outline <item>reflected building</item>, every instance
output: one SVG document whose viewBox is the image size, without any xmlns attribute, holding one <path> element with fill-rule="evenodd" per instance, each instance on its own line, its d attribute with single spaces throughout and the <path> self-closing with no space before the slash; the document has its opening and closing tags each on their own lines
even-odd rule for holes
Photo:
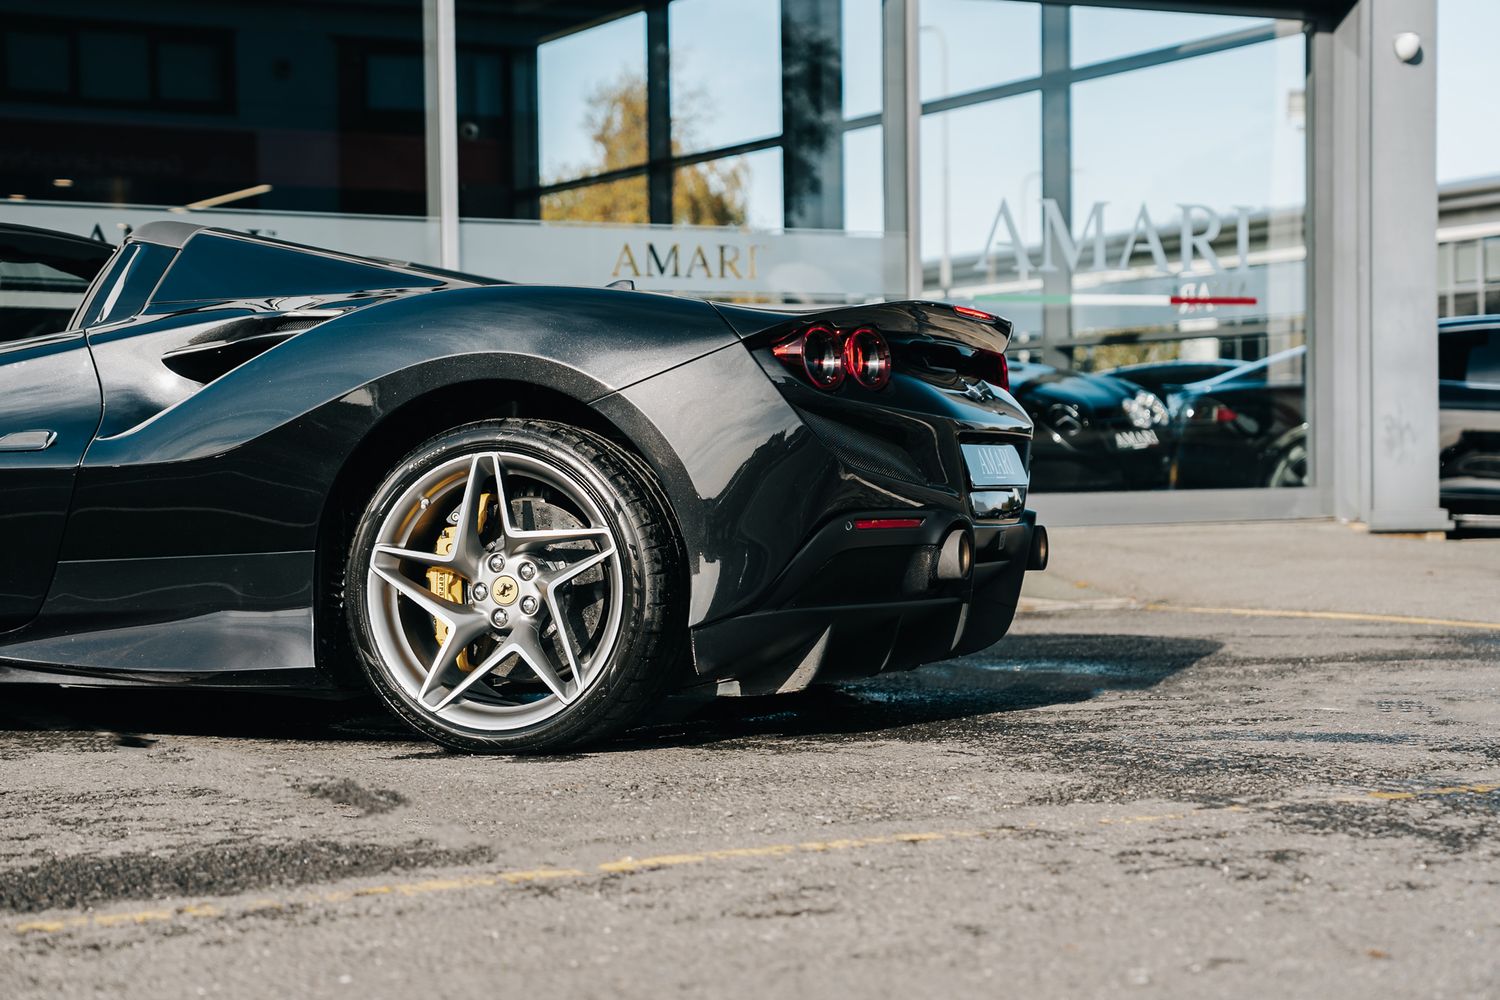
<svg viewBox="0 0 1500 1000">
<path fill-rule="evenodd" d="M 1364 373 L 1395 332 L 1381 332 L 1383 275 L 1418 270 L 1423 316 L 1500 312 L 1500 148 L 1447 108 L 1500 81 L 1487 56 L 1464 40 L 1500 29 L 1494 5 L 1467 0 L 1232 0 L 1228 2 L 969 0 L 356 0 L 111 4 L 102 0 L 0 1 L 0 220 L 66 230 L 112 243 L 150 218 L 183 218 L 356 252 L 429 262 L 515 280 L 599 284 L 626 277 L 645 289 L 790 306 L 916 296 L 972 303 L 1015 320 L 1017 358 L 1085 374 L 1170 360 L 1250 362 L 1299 347 L 1309 473 L 1283 494 L 1171 500 L 1173 517 L 1350 514 L 1401 508 L 1412 525 L 1431 514 L 1425 501 L 1381 501 L 1377 460 L 1360 458 L 1383 397 L 1400 394 Z M 1429 59 L 1402 65 L 1387 43 L 1394 17 L 1427 30 Z M 1127 521 L 1164 508 L 1120 501 L 1108 516 Z M 0 310 L 40 292 L 0 286 Z M 1442 153 L 1437 174 L 1410 158 L 1412 149 Z M 1424 225 L 1430 214 L 1437 240 L 1401 242 Z M 1415 207 L 1376 192 L 1415 190 Z"/>
</svg>

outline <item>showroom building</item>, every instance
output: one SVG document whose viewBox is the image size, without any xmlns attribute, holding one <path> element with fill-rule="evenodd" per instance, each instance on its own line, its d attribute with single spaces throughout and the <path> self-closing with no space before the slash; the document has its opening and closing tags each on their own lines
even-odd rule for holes
<svg viewBox="0 0 1500 1000">
<path fill-rule="evenodd" d="M 1012 359 L 1090 375 L 1144 362 L 1258 363 L 1280 392 L 1276 475 L 1218 488 L 1181 489 L 1176 468 L 1143 490 L 1058 488 L 1036 498 L 1051 523 L 1344 516 L 1383 531 L 1439 529 L 1437 317 L 1500 311 L 1500 140 L 1485 126 L 1500 77 L 1487 51 L 1500 19 L 1485 0 L 1246 0 L 1242 2 L 959 0 L 260 0 L 213 3 L 0 0 L 0 220 L 78 232 L 111 242 L 152 218 L 182 218 L 371 255 L 422 261 L 514 280 L 597 285 L 626 278 L 642 289 L 793 305 L 923 296 L 973 304 L 1016 321 Z M 29 293 L 0 287 L 0 310 Z"/>
</svg>

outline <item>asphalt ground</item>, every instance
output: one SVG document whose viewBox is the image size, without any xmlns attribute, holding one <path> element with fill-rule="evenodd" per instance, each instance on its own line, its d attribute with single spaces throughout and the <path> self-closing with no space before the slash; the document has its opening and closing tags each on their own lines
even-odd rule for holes
<svg viewBox="0 0 1500 1000">
<path fill-rule="evenodd" d="M 1346 593 L 1324 593 L 1329 610 L 1245 608 L 1248 596 L 1200 587 L 1197 611 L 1078 576 L 1088 565 L 1059 560 L 1048 597 L 1032 596 L 1012 635 L 989 652 L 920 671 L 770 700 L 720 701 L 683 720 L 659 722 L 590 753 L 542 760 L 453 756 L 410 736 L 367 702 L 319 702 L 240 694 L 0 689 L 0 997 L 889 996 L 1493 997 L 1500 990 L 1500 629 L 1481 620 L 1351 610 Z M 1430 543 L 1390 569 L 1426 580 L 1423 560 L 1454 559 L 1500 580 L 1500 543 Z M 1345 534 L 1328 545 L 1385 544 Z"/>
</svg>

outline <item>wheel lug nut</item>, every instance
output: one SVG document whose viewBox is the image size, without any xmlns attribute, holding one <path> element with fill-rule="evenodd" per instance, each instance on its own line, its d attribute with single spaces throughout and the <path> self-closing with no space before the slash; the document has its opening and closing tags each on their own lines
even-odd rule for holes
<svg viewBox="0 0 1500 1000">
<path fill-rule="evenodd" d="M 519 568 L 519 575 L 524 580 L 529 580 L 533 579 L 536 573 L 535 566 L 529 563 L 523 563 Z"/>
<path fill-rule="evenodd" d="M 503 554 L 492 554 L 488 560 L 488 567 L 490 571 L 499 573 L 505 567 L 505 560 Z"/>
<path fill-rule="evenodd" d="M 488 595 L 488 588 L 482 583 L 476 583 L 472 588 L 472 598 L 477 601 L 482 601 L 486 599 Z"/>
<path fill-rule="evenodd" d="M 503 609 L 497 609 L 490 615 L 492 624 L 497 628 L 505 628 L 508 624 L 508 617 L 507 612 Z"/>
<path fill-rule="evenodd" d="M 535 614 L 538 608 L 538 602 L 536 598 L 532 596 L 525 596 L 521 602 L 521 609 L 523 613 L 529 616 Z"/>
</svg>

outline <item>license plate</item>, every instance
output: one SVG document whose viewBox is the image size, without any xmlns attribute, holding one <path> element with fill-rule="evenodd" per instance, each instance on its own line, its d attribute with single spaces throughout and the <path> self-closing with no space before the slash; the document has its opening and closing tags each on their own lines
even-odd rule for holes
<svg viewBox="0 0 1500 1000">
<path fill-rule="evenodd" d="M 961 446 L 971 483 L 975 488 L 1027 485 L 1027 474 L 1019 453 L 1013 445 L 1003 444 L 965 444 Z"/>
<path fill-rule="evenodd" d="M 1115 433 L 1115 447 L 1120 450 L 1138 450 L 1159 445 L 1159 438 L 1154 430 L 1144 429 L 1145 430 L 1119 431 Z"/>
</svg>

